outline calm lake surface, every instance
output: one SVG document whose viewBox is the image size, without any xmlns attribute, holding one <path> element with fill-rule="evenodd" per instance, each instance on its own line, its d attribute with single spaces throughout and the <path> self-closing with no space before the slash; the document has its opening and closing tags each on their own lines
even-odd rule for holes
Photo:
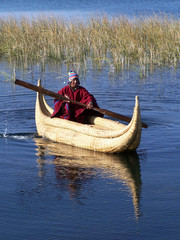
<svg viewBox="0 0 180 240">
<path fill-rule="evenodd" d="M 180 238 L 180 210 L 179 206 L 180 192 L 180 90 L 180 69 L 160 69 L 150 73 L 146 79 L 141 78 L 138 70 L 124 72 L 110 77 L 108 69 L 104 68 L 100 71 L 89 68 L 85 77 L 81 75 L 81 84 L 93 94 L 101 107 L 131 117 L 136 95 L 139 96 L 140 101 L 142 121 L 149 125 L 149 129 L 143 129 L 141 143 L 136 153 L 128 153 L 113 155 L 98 153 L 51 142 L 37 137 L 34 116 L 36 93 L 32 91 L 13 84 L 10 80 L 11 68 L 6 61 L 0 61 L 0 112 L 1 116 L 0 127 L 0 180 L 1 184 L 0 211 L 0 239 L 4 240 L 9 239 L 15 240 L 48 239 L 103 239 L 108 240 L 171 239 L 175 240 Z M 129 1 L 95 1 L 69 1 L 60 5 L 58 1 L 33 1 L 31 5 L 26 1 L 2 1 L 0 8 L 2 15 L 10 14 L 10 8 L 13 14 L 28 12 L 55 10 L 67 15 L 74 10 L 86 14 L 97 10 L 107 11 L 110 2 L 109 13 L 115 14 L 122 13 L 131 16 L 135 13 L 148 14 L 154 12 L 171 12 L 178 17 L 180 5 L 179 1 Z M 46 88 L 56 92 L 67 83 L 67 67 L 52 63 L 45 67 L 45 72 L 43 72 L 40 65 L 36 64 L 23 71 L 20 67 L 16 66 L 16 77 L 36 85 L 39 76 L 42 80 L 42 85 Z M 53 100 L 47 96 L 47 102 L 53 107 Z"/>
<path fill-rule="evenodd" d="M 108 15 L 126 15 L 129 17 L 136 15 L 145 16 L 149 15 L 162 13 L 171 14 L 175 15 L 179 17 L 180 15 L 180 4 L 179 0 L 135 0 L 102 0 L 90 0 L 92 1 L 84 0 L 68 0 L 64 1 L 60 0 L 15 0 L 2 0 L 0 4 L 0 15 L 16 15 L 17 17 L 21 15 L 36 15 L 40 13 L 49 15 L 56 14 L 65 17 L 87 17 L 99 13 L 105 13 Z"/>
</svg>

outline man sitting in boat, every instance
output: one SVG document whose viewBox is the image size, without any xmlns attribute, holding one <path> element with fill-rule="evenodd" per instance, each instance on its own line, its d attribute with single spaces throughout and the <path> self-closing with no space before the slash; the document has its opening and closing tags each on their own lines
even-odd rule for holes
<svg viewBox="0 0 180 240">
<path fill-rule="evenodd" d="M 71 70 L 68 75 L 69 75 L 69 80 L 68 85 L 62 88 L 58 93 L 59 94 L 64 96 L 69 99 L 73 100 L 86 104 L 86 108 L 83 107 L 77 104 L 72 103 L 72 102 L 56 99 L 54 101 L 54 111 L 51 117 L 57 117 L 82 123 L 86 123 L 87 121 L 87 115 L 92 115 L 92 110 L 90 110 L 94 107 L 98 107 L 96 100 L 93 95 L 88 92 L 84 87 L 80 86 L 79 76 L 76 72 Z M 97 115 L 97 113 L 93 113 L 93 115 Z"/>
</svg>

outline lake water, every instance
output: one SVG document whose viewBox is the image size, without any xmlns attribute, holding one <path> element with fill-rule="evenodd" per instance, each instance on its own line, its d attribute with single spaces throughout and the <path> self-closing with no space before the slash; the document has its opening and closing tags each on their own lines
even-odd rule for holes
<svg viewBox="0 0 180 240">
<path fill-rule="evenodd" d="M 14 15 L 18 16 L 23 15 L 36 15 L 40 13 L 49 15 L 56 14 L 65 17 L 87 17 L 99 13 L 105 13 L 108 15 L 126 15 L 131 18 L 134 15 L 146 16 L 147 15 L 162 13 L 171 14 L 175 15 L 179 17 L 180 15 L 180 5 L 179 0 L 135 0 L 110 0 L 90 0 L 92 1 L 84 0 L 68 0 L 64 1 L 60 0 L 24 0 L 7 0 L 9 1 L 2 0 L 0 6 L 0 11 L 1 15 Z"/>
<path fill-rule="evenodd" d="M 160 69 L 151 74 L 145 79 L 141 79 L 138 71 L 129 71 L 110 77 L 106 67 L 101 71 L 93 70 L 89 68 L 85 78 L 81 77 L 81 84 L 91 92 L 96 98 L 100 107 L 129 116 L 133 113 L 135 95 L 139 96 L 141 109 L 142 121 L 149 125 L 149 129 L 143 129 L 141 143 L 136 153 L 130 153 L 114 155 L 103 154 L 79 149 L 41 139 L 37 136 L 34 115 L 36 92 L 15 85 L 9 80 L 11 72 L 9 64 L 1 60 L 0 65 L 1 78 L 0 83 L 0 111 L 1 115 L 0 128 L 0 178 L 1 186 L 0 209 L 0 239 L 21 239 L 25 240 L 40 239 L 98 239 L 113 240 L 124 239 L 128 240 L 151 239 L 171 239 L 175 240 L 180 238 L 180 210 L 179 206 L 180 192 L 180 179 L 179 175 L 180 167 L 179 157 L 180 153 L 180 69 Z M 178 17 L 179 1 L 123 1 L 99 2 L 74 1 L 61 4 L 57 1 L 42 1 L 31 1 L 31 5 L 26 1 L 3 1 L 0 8 L 2 15 L 11 9 L 13 13 L 21 11 L 28 13 L 41 10 L 63 11 L 68 15 L 72 7 L 83 14 L 98 9 L 107 11 L 109 2 L 110 6 L 109 12 L 130 14 L 130 17 L 135 10 L 145 14 L 156 11 L 170 11 Z M 42 80 L 43 87 L 56 92 L 67 83 L 67 68 L 54 63 L 45 67 L 46 71 L 42 72 L 41 66 L 37 64 L 24 71 L 16 66 L 16 77 L 36 85 L 39 76 Z M 52 106 L 53 100 L 47 96 L 47 102 Z"/>
</svg>

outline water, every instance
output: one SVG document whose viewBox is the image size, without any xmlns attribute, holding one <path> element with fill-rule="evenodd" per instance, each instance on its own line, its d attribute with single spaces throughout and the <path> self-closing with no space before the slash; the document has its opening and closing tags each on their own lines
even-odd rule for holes
<svg viewBox="0 0 180 240">
<path fill-rule="evenodd" d="M 108 79 L 108 72 L 87 71 L 86 79 L 81 79 L 82 85 L 95 95 L 101 107 L 130 116 L 134 105 L 134 96 L 139 94 L 141 106 L 142 118 L 149 126 L 148 130 L 143 128 L 141 144 L 136 154 L 128 154 L 112 155 L 96 153 L 45 141 L 37 136 L 34 119 L 35 93 L 21 87 L 12 85 L 7 81 L 1 81 L 1 90 L 0 101 L 1 105 L 0 146 L 1 166 L 0 170 L 1 192 L 0 208 L 1 214 L 0 239 L 30 239 L 34 238 L 43 239 L 103 239 L 179 239 L 180 234 L 179 227 L 179 173 L 180 165 L 179 158 L 180 148 L 179 137 L 180 133 L 179 120 L 179 107 L 180 101 L 179 86 L 180 71 L 164 69 L 152 74 L 149 79 L 142 81 L 137 72 L 130 72 L 118 78 Z M 30 70 L 26 75 L 27 81 L 35 84 L 38 77 L 42 77 L 44 87 L 55 91 L 63 86 L 66 78 L 59 78 L 59 66 L 55 66 L 52 70 L 43 75 L 38 67 L 34 66 L 33 78 Z M 20 70 L 16 73 L 18 78 L 25 77 Z M 48 96 L 47 100 L 51 106 L 53 101 Z M 66 70 L 60 69 L 64 75 Z M 3 68 L 8 72 L 8 66 Z"/>
<path fill-rule="evenodd" d="M 114 0 L 103 0 L 105 1 L 95 0 L 90 1 L 84 0 L 70 0 L 66 1 L 52 0 L 30 0 L 32 1 L 24 0 L 17 0 L 15 1 L 11 0 L 6 1 L 1 1 L 0 8 L 0 12 L 2 16 L 11 15 L 17 15 L 15 16 L 24 15 L 36 15 L 40 13 L 46 15 L 51 15 L 56 14 L 61 16 L 70 18 L 75 17 L 87 17 L 91 15 L 102 13 L 106 13 L 108 15 L 125 15 L 131 17 L 134 15 L 138 15 L 143 16 L 162 13 L 171 14 L 175 15 L 179 17 L 180 4 L 178 0 L 135 0 L 120 0 L 122 1 Z"/>
<path fill-rule="evenodd" d="M 132 71 L 121 73 L 111 78 L 106 67 L 101 71 L 88 69 L 86 78 L 81 77 L 81 84 L 94 94 L 100 106 L 131 117 L 133 109 L 135 95 L 139 95 L 141 110 L 142 120 L 149 125 L 149 129 L 143 129 L 141 143 L 136 153 L 132 154 L 125 154 L 111 155 L 94 152 L 54 143 L 37 137 L 34 118 L 35 98 L 37 93 L 11 83 L 8 77 L 11 72 L 9 64 L 4 61 L 0 63 L 1 74 L 0 87 L 0 178 L 1 186 L 0 209 L 0 239 L 96 239 L 125 239 L 130 240 L 143 239 L 180 239 L 179 223 L 180 225 L 179 192 L 180 184 L 179 177 L 180 163 L 179 159 L 180 151 L 180 126 L 179 122 L 180 116 L 180 69 L 159 69 L 145 79 L 141 79 L 138 71 Z M 46 67 L 46 72 L 42 72 L 41 66 L 37 64 L 23 72 L 20 68 L 16 67 L 16 77 L 29 82 L 35 85 L 39 76 L 45 88 L 56 91 L 63 87 L 67 81 L 67 71 L 66 66 L 62 67 L 54 63 Z M 137 9 L 145 14 L 150 11 L 172 11 L 173 14 L 178 15 L 179 2 L 160 1 L 142 2 L 127 1 L 115 5 L 113 1 L 109 7 L 110 11 L 132 14 Z M 35 1 L 30 6 L 27 1 L 19 2 L 4 1 L 1 5 L 1 12 L 8 14 L 11 5 L 13 13 L 20 11 L 25 12 L 34 12 Z M 93 6 L 93 1 L 86 4 L 83 0 L 79 11 L 83 14 L 87 11 L 94 11 L 99 5 L 98 10 L 107 10 L 106 2 L 97 1 Z M 60 12 L 58 1 L 48 6 L 48 2 L 44 2 L 42 10 L 56 10 Z M 69 15 L 69 5 L 64 3 L 62 10 Z M 52 98 L 46 97 L 48 103 L 52 106 Z M 36 1 L 37 11 L 39 11 L 40 1 Z M 79 5 L 73 2 L 74 9 Z M 89 4 L 92 8 L 86 8 Z"/>
</svg>

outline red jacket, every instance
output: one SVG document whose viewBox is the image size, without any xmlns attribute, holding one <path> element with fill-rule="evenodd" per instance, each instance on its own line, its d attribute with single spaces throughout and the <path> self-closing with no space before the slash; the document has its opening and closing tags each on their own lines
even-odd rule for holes
<svg viewBox="0 0 180 240">
<path fill-rule="evenodd" d="M 91 112 L 94 110 L 85 110 L 87 109 L 81 106 L 70 102 L 71 103 L 66 103 L 61 100 L 55 99 L 54 102 L 54 111 L 51 117 L 59 117 L 64 119 L 71 120 L 82 123 L 85 123 L 86 121 L 86 116 L 93 113 Z M 68 84 L 57 93 L 64 96 L 65 94 L 72 100 L 74 100 L 82 103 L 87 105 L 89 102 L 93 102 L 93 106 L 95 107 L 99 107 L 96 102 L 96 100 L 93 95 L 90 94 L 85 88 L 80 86 L 79 86 L 74 92 Z M 98 114 L 94 111 L 93 115 L 97 115 Z"/>
</svg>

